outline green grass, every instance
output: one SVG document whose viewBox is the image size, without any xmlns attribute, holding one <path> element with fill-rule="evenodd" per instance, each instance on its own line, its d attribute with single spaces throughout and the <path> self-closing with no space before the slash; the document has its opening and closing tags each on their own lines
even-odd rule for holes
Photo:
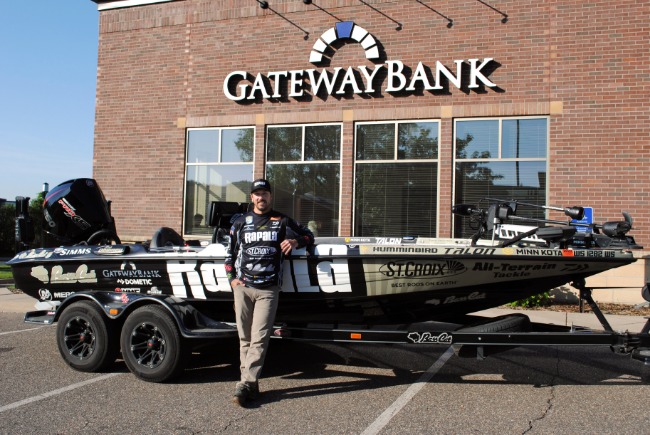
<svg viewBox="0 0 650 435">
<path fill-rule="evenodd" d="M 0 263 L 0 279 L 12 279 L 13 277 L 10 266 L 8 266 L 2 263 Z"/>
</svg>

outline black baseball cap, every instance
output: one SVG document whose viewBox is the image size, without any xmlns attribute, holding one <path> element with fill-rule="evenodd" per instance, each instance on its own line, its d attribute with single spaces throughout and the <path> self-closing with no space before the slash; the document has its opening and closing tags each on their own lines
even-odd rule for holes
<svg viewBox="0 0 650 435">
<path fill-rule="evenodd" d="M 268 191 L 271 192 L 271 185 L 269 181 L 265 179 L 258 179 L 252 182 L 250 192 L 252 193 L 258 190 L 263 189 Z"/>
</svg>

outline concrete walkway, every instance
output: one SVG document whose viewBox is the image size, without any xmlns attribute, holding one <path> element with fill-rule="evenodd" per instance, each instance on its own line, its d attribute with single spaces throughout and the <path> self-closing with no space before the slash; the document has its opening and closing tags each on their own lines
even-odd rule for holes
<svg viewBox="0 0 650 435">
<path fill-rule="evenodd" d="M 17 294 L 12 293 L 9 289 L 0 287 L 0 312 L 14 312 L 22 313 L 35 310 L 34 306 L 37 300 L 23 293 Z"/>
</svg>

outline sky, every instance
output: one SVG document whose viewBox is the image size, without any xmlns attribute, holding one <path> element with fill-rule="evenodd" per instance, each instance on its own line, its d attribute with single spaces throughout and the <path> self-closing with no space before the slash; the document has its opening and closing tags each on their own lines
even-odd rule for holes
<svg viewBox="0 0 650 435">
<path fill-rule="evenodd" d="M 14 200 L 16 196 L 36 197 L 46 181 L 51 188 L 72 178 L 92 177 L 93 144 L 98 42 L 98 13 L 96 4 L 90 0 L 3 0 L 2 5 L 2 24 L 0 28 L 0 198 Z"/>
</svg>

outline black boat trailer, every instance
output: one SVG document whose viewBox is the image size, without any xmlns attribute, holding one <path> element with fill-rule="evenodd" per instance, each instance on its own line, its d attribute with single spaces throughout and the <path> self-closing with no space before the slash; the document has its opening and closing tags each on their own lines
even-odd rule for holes
<svg viewBox="0 0 650 435">
<path fill-rule="evenodd" d="M 646 322 L 640 333 L 622 332 L 614 331 L 592 296 L 592 289 L 578 285 L 581 299 L 587 302 L 603 327 L 603 331 L 577 326 L 568 326 L 539 323 L 531 323 L 527 315 L 517 313 L 491 318 L 467 316 L 468 319 L 475 319 L 475 323 L 455 329 L 446 323 L 432 322 L 418 324 L 418 329 L 411 329 L 377 330 L 370 328 L 340 328 L 328 326 L 309 325 L 304 327 L 282 326 L 274 328 L 274 337 L 283 339 L 353 343 L 412 344 L 436 344 L 452 346 L 458 356 L 484 359 L 490 355 L 519 346 L 552 345 L 581 346 L 608 346 L 616 354 L 627 355 L 643 364 L 641 371 L 642 382 L 650 383 L 650 317 L 646 318 Z"/>
<path fill-rule="evenodd" d="M 57 311 L 36 311 L 25 314 L 25 322 L 51 324 L 58 321 L 57 342 L 64 360 L 75 369 L 82 371 L 101 371 L 116 358 L 121 347 L 122 356 L 130 370 L 140 379 L 156 382 L 168 380 L 182 371 L 183 357 L 189 349 L 195 349 L 199 345 L 237 336 L 236 325 L 207 318 L 185 301 L 170 297 L 160 297 L 130 294 L 127 303 L 114 293 L 102 291 L 77 292 L 64 301 Z M 278 325 L 273 328 L 273 338 L 329 342 L 444 345 L 452 346 L 459 357 L 473 357 L 483 359 L 492 354 L 519 346 L 552 345 L 580 346 L 589 345 L 609 346 L 614 353 L 626 355 L 642 363 L 641 378 L 643 382 L 650 382 L 650 317 L 640 332 L 615 332 L 592 297 L 591 289 L 581 286 L 581 296 L 591 307 L 603 327 L 602 331 L 588 328 L 531 322 L 525 314 L 515 313 L 492 318 L 468 315 L 451 323 L 436 322 L 368 327 L 314 324 L 298 325 Z"/>
</svg>

